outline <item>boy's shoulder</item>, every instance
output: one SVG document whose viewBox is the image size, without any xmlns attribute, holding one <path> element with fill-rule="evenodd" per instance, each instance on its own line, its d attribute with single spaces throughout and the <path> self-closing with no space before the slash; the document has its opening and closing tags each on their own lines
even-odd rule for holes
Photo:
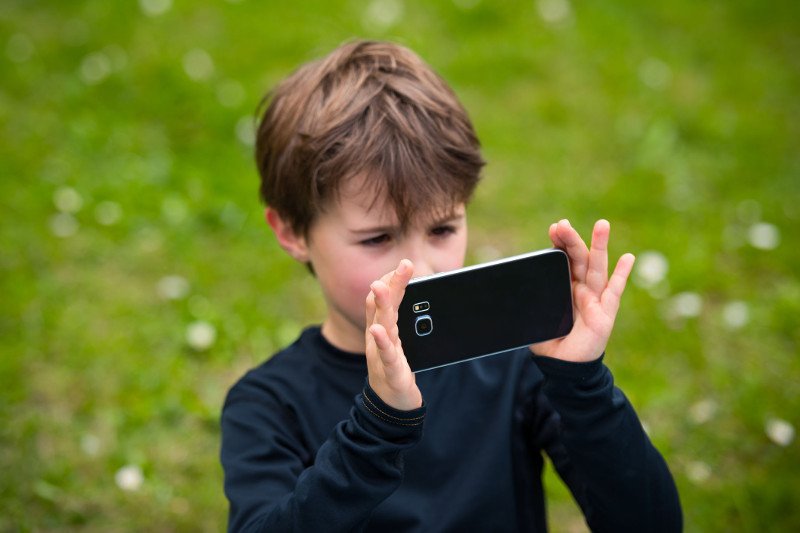
<svg viewBox="0 0 800 533">
<path fill-rule="evenodd" d="M 277 352 L 259 365 L 246 372 L 228 391 L 226 405 L 239 400 L 247 399 L 261 401 L 271 396 L 280 403 L 308 388 L 309 382 L 332 381 L 339 379 L 339 375 L 356 373 L 360 377 L 366 373 L 366 362 L 363 355 L 351 354 L 344 352 L 338 353 L 322 336 L 319 325 L 305 328 L 293 343 Z"/>
</svg>

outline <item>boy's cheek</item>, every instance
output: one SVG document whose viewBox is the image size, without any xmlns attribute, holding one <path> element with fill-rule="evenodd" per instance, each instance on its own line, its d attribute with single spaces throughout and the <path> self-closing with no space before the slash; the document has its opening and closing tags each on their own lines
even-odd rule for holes
<svg viewBox="0 0 800 533">
<path fill-rule="evenodd" d="M 362 314 L 367 296 L 369 295 L 371 284 L 382 277 L 386 273 L 380 274 L 376 274 L 372 272 L 363 272 L 358 275 L 340 280 L 341 294 L 341 298 L 348 300 L 350 307 L 361 310 Z"/>
</svg>

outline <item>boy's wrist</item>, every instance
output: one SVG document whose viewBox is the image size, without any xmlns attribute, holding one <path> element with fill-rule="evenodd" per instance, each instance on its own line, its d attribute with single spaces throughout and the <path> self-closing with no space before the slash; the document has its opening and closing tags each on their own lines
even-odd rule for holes
<svg viewBox="0 0 800 533">
<path fill-rule="evenodd" d="M 390 424 L 408 427 L 421 426 L 423 422 L 426 408 L 423 400 L 421 407 L 409 410 L 402 410 L 394 408 L 383 401 L 370 385 L 367 379 L 362 394 L 362 401 L 364 406 L 367 411 L 377 418 Z"/>
<path fill-rule="evenodd" d="M 534 354 L 533 358 L 537 366 L 547 378 L 552 378 L 581 381 L 585 381 L 595 377 L 598 373 L 602 371 L 605 351 L 598 358 L 590 361 L 582 362 L 573 362 L 542 355 Z"/>
<path fill-rule="evenodd" d="M 385 403 L 366 382 L 362 392 L 355 398 L 354 415 L 356 424 L 368 433 L 393 446 L 407 447 L 416 444 L 422 436 L 426 406 L 409 411 L 395 409 Z"/>
</svg>

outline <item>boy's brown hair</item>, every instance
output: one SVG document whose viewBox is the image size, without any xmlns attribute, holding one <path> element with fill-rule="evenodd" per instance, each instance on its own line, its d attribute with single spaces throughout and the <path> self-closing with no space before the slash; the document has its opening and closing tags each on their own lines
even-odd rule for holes
<svg viewBox="0 0 800 533">
<path fill-rule="evenodd" d="M 303 65 L 263 99 L 261 107 L 267 106 L 258 126 L 256 142 L 256 159 L 261 179 L 260 196 L 287 221 L 297 235 L 306 235 L 316 216 L 337 196 L 344 180 L 363 175 L 376 198 L 385 193 L 396 212 L 401 226 L 406 228 L 415 213 L 428 212 L 469 200 L 476 185 L 483 165 L 479 142 L 466 112 L 446 83 L 412 51 L 399 45 L 387 42 L 355 41 L 340 46 L 324 58 Z"/>
</svg>

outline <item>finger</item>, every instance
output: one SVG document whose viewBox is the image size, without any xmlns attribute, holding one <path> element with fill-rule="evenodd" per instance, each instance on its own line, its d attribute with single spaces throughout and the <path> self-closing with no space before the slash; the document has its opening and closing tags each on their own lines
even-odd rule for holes
<svg viewBox="0 0 800 533">
<path fill-rule="evenodd" d="M 394 284 L 396 286 L 403 283 L 404 278 L 410 280 L 413 273 L 413 263 L 407 259 L 402 259 L 395 269 L 383 275 L 379 280 L 382 281 L 388 285 Z"/>
<path fill-rule="evenodd" d="M 383 282 L 389 289 L 391 302 L 394 308 L 398 308 L 404 295 L 405 289 L 413 274 L 414 267 L 412 262 L 407 259 L 402 259 L 397 268 L 381 277 L 379 281 Z"/>
<path fill-rule="evenodd" d="M 381 362 L 384 368 L 384 375 L 390 379 L 392 375 L 397 372 L 398 360 L 398 354 L 385 329 L 379 324 L 374 324 L 367 329 L 374 339 Z"/>
<path fill-rule="evenodd" d="M 375 297 L 374 293 L 371 290 L 365 301 L 365 321 L 367 328 L 365 331 L 366 351 L 368 367 L 371 363 L 371 354 L 375 352 L 376 348 L 374 346 L 375 342 L 372 335 L 370 333 L 368 327 L 374 322 L 376 310 Z"/>
<path fill-rule="evenodd" d="M 610 231 L 610 225 L 607 220 L 601 219 L 596 222 L 593 229 L 591 247 L 589 254 L 588 265 L 586 276 L 586 285 L 593 291 L 599 295 L 603 292 L 608 282 L 608 246 Z"/>
<path fill-rule="evenodd" d="M 388 332 L 393 343 L 397 338 L 397 315 L 396 308 L 393 304 L 391 290 L 384 282 L 379 280 L 370 285 L 375 296 L 376 311 L 373 324 L 379 324 Z"/>
<path fill-rule="evenodd" d="M 611 316 L 615 316 L 618 310 L 621 298 L 635 262 L 635 255 L 626 252 L 618 261 L 614 271 L 601 298 L 601 305 L 606 313 Z"/>
<path fill-rule="evenodd" d="M 398 307 L 402 299 L 406 288 L 413 274 L 414 266 L 412 262 L 407 259 L 402 259 L 397 268 L 392 272 L 387 284 L 391 291 L 391 296 L 392 302 L 395 308 Z"/>
<path fill-rule="evenodd" d="M 373 323 L 376 311 L 375 294 L 371 290 L 365 300 L 365 323 L 368 325 Z"/>
<path fill-rule="evenodd" d="M 559 248 L 565 248 L 565 245 L 561 239 L 558 235 L 557 228 L 557 223 L 554 223 L 549 226 L 548 233 L 549 237 L 554 247 Z"/>
<path fill-rule="evenodd" d="M 583 282 L 585 280 L 588 261 L 589 251 L 584 242 L 566 218 L 558 222 L 556 229 L 557 235 L 565 245 L 562 248 L 566 251 L 569 258 L 572 275 L 575 281 Z"/>
</svg>

